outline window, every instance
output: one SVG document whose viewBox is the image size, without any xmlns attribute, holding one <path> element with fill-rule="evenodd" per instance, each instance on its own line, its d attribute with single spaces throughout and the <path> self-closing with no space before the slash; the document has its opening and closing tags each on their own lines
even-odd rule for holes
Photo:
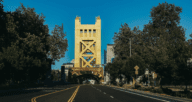
<svg viewBox="0 0 192 102">
<path fill-rule="evenodd" d="M 87 33 L 87 29 L 86 30 L 85 28 L 84 33 Z"/>
<path fill-rule="evenodd" d="M 83 31 L 84 30 L 80 29 L 80 33 L 83 33 Z"/>
<path fill-rule="evenodd" d="M 93 29 L 93 33 L 96 33 L 96 29 Z"/>
<path fill-rule="evenodd" d="M 89 29 L 89 33 L 91 33 L 91 29 Z"/>
</svg>

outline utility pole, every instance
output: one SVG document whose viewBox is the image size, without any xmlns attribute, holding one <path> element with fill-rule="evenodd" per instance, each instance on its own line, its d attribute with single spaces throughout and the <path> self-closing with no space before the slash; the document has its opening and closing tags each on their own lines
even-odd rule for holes
<svg viewBox="0 0 192 102">
<path fill-rule="evenodd" d="M 131 37 L 130 39 L 130 58 L 131 56 Z"/>
</svg>

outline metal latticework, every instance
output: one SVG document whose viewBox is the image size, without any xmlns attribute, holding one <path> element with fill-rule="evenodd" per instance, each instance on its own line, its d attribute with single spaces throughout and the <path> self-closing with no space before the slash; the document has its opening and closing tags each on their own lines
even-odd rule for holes
<svg viewBox="0 0 192 102">
<path fill-rule="evenodd" d="M 77 71 L 81 70 L 86 71 L 89 69 L 94 69 L 94 65 L 97 64 L 101 64 L 101 21 L 100 17 L 96 17 L 96 23 L 94 24 L 81 24 L 80 17 L 77 16 L 75 20 L 75 62 L 74 64 L 73 73 L 79 74 L 78 73 Z M 95 74 L 99 73 L 99 76 L 103 77 L 103 68 L 102 71 L 97 71 L 93 70 L 93 74 Z M 75 71 L 76 69 L 76 73 Z"/>
</svg>

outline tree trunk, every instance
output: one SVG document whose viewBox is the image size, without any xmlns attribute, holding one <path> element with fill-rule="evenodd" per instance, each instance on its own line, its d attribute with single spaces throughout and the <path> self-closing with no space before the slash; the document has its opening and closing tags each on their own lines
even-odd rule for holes
<svg viewBox="0 0 192 102">
<path fill-rule="evenodd" d="M 159 81 L 160 87 L 162 90 L 162 81 L 161 77 Z"/>
<path fill-rule="evenodd" d="M 186 85 L 186 92 L 187 90 L 187 83 Z"/>
<path fill-rule="evenodd" d="M 130 80 L 130 76 L 128 76 L 127 78 L 127 82 L 128 84 Z"/>
<path fill-rule="evenodd" d="M 119 83 L 122 84 L 122 77 L 120 73 L 120 79 Z"/>
<path fill-rule="evenodd" d="M 186 86 L 185 91 L 187 91 L 187 87 L 188 83 L 186 81 L 185 84 Z"/>
</svg>

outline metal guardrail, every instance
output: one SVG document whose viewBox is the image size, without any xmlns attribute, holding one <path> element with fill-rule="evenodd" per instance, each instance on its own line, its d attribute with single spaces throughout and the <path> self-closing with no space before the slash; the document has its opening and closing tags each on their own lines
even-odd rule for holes
<svg viewBox="0 0 192 102">
<path fill-rule="evenodd" d="M 136 93 L 150 96 L 155 97 L 153 96 L 160 98 L 161 99 L 165 99 L 169 101 L 186 102 L 192 102 L 192 99 L 177 97 L 172 96 L 168 95 L 162 94 L 153 93 L 149 91 L 143 91 L 135 89 L 127 89 L 115 86 L 108 86 L 111 87 L 118 88 L 130 91 Z"/>
</svg>

